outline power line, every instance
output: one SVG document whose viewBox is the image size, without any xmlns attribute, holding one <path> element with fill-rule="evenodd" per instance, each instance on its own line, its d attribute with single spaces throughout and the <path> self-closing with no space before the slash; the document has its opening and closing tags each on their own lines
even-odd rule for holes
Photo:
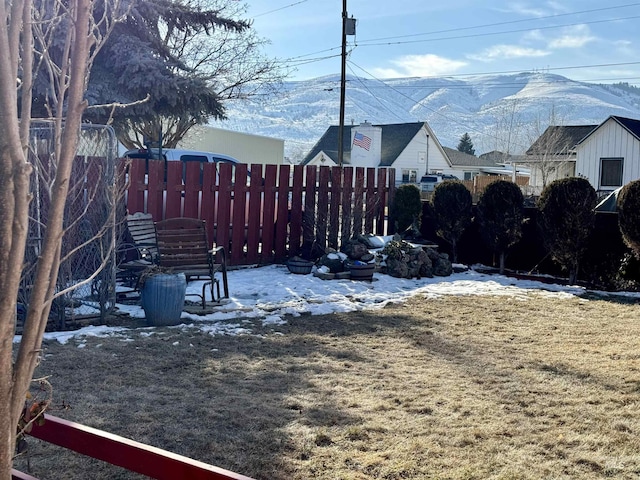
<svg viewBox="0 0 640 480">
<path fill-rule="evenodd" d="M 640 3 L 629 4 L 581 11 L 537 17 L 526 18 L 517 20 L 507 21 L 481 25 L 441 30 L 421 33 L 387 37 L 382 37 L 374 39 L 365 39 L 361 42 L 368 42 L 394 39 L 399 38 L 406 38 L 427 35 L 446 33 L 499 26 L 534 21 L 549 19 L 588 13 L 592 13 L 602 11 L 636 6 L 640 6 Z"/>
<path fill-rule="evenodd" d="M 256 15 L 252 17 L 255 18 L 263 16 L 277 12 L 300 4 L 305 3 L 310 0 L 301 0 L 288 5 L 287 5 Z"/>
<path fill-rule="evenodd" d="M 431 39 L 413 40 L 393 42 L 367 43 L 358 42 L 358 46 L 366 47 L 377 46 L 381 46 L 398 45 L 452 40 L 479 37 L 483 37 L 515 33 L 520 33 L 535 30 L 545 30 L 582 25 L 588 25 L 626 20 L 631 20 L 640 18 L 640 15 L 636 16 L 624 17 L 619 18 L 599 20 L 588 22 L 582 22 L 550 26 L 537 27 L 533 28 L 508 30 L 497 32 L 490 32 L 466 35 L 453 36 L 447 37 L 442 37 Z"/>
<path fill-rule="evenodd" d="M 425 76 L 420 78 L 425 80 L 432 79 L 439 79 L 446 78 L 454 79 L 462 77 L 487 76 L 507 74 L 530 73 L 532 72 L 520 70 L 510 70 L 466 73 L 456 74 L 452 74 L 444 76 Z M 593 68 L 616 67 L 636 65 L 640 65 L 640 62 L 620 62 L 618 63 L 595 64 L 567 66 L 547 67 L 542 70 L 545 72 L 567 70 L 588 69 Z M 596 81 L 632 80 L 638 77 L 609 77 L 611 78 L 597 79 L 583 83 L 592 83 Z M 338 55 L 319 58 L 315 60 L 319 61 L 337 56 Z M 396 87 L 399 88 L 424 88 L 422 87 Z M 373 76 L 360 67 L 359 68 L 375 79 Z M 495 85 L 508 85 L 503 83 Z M 578 81 L 569 79 L 567 80 L 578 82 Z M 512 83 L 514 86 L 518 83 Z"/>
<path fill-rule="evenodd" d="M 534 27 L 526 29 L 461 36 L 447 37 L 404 42 L 372 43 L 367 42 L 378 42 L 382 40 L 388 40 L 396 38 L 407 38 L 411 37 L 477 29 L 539 20 L 553 18 L 575 15 L 636 6 L 640 6 L 640 2 L 622 5 L 560 14 L 501 22 L 465 27 L 398 36 L 387 37 L 383 37 L 372 39 L 359 40 L 357 44 L 364 47 L 367 46 L 394 45 L 399 44 L 446 40 L 464 38 L 471 38 L 475 36 L 482 36 L 512 33 L 520 33 L 526 31 L 546 29 L 597 23 L 601 23 L 638 18 L 637 16 L 577 23 L 543 27 Z M 313 55 L 339 50 L 341 46 L 337 46 L 286 59 L 285 61 L 291 61 Z"/>
<path fill-rule="evenodd" d="M 387 106 L 372 92 L 369 89 L 359 76 L 357 76 L 351 67 L 351 65 L 348 65 L 349 70 L 352 72 L 364 89 L 368 91 L 368 92 L 382 107 L 388 111 L 397 118 L 402 121 L 405 119 L 401 118 L 396 112 L 392 110 Z M 361 108 L 361 110 L 365 110 Z"/>
</svg>

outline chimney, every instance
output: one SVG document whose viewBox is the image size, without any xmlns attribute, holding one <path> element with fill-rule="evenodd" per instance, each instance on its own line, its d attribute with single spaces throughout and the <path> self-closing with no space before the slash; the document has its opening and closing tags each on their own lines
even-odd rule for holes
<svg viewBox="0 0 640 480">
<path fill-rule="evenodd" d="M 381 150 L 382 128 L 379 126 L 374 126 L 366 120 L 359 125 L 351 127 L 351 146 L 350 165 L 354 167 L 378 167 L 381 160 Z"/>
</svg>

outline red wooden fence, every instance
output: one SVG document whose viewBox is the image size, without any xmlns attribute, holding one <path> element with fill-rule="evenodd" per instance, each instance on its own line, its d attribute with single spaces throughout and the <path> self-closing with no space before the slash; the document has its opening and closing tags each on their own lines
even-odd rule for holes
<svg viewBox="0 0 640 480">
<path fill-rule="evenodd" d="M 30 435 L 45 441 L 111 464 L 142 474 L 154 479 L 165 480 L 187 479 L 192 480 L 252 480 L 251 478 L 189 458 L 103 431 L 46 414 L 43 425 L 34 424 Z M 14 469 L 12 473 L 13 480 L 38 480 Z M 89 473 L 86 478 L 91 478 Z"/>
<path fill-rule="evenodd" d="M 183 216 L 206 220 L 210 242 L 227 248 L 230 265 L 275 263 L 292 256 L 308 253 L 314 245 L 320 249 L 331 247 L 338 249 L 343 242 L 354 235 L 368 233 L 386 235 L 393 224 L 387 217 L 389 199 L 393 198 L 395 183 L 395 169 L 274 165 L 253 165 L 224 163 L 214 164 L 150 161 L 147 168 L 144 159 L 132 159 L 128 169 L 128 188 L 126 200 L 128 213 L 142 212 L 151 213 L 155 221 Z"/>
</svg>

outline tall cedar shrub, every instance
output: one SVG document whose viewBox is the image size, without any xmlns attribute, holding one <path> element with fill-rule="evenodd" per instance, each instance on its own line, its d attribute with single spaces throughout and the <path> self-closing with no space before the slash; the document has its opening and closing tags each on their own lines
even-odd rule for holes
<svg viewBox="0 0 640 480">
<path fill-rule="evenodd" d="M 478 219 L 480 224 L 481 234 L 486 243 L 498 254 L 500 273 L 504 273 L 505 265 L 505 258 L 507 250 L 522 238 L 522 226 L 524 218 L 524 198 L 518 185 L 510 181 L 504 180 L 499 180 L 489 184 L 480 198 L 478 204 Z"/>
<path fill-rule="evenodd" d="M 472 202 L 472 197 L 470 192 L 460 181 L 444 181 L 436 186 L 431 201 L 433 208 L 437 225 L 436 234 L 450 244 L 452 248 L 452 252 L 453 262 L 457 262 L 457 245 L 461 236 L 471 223 L 472 213 L 471 214 Z"/>
<path fill-rule="evenodd" d="M 640 180 L 635 180 L 625 185 L 621 190 L 618 196 L 617 205 L 619 226 L 624 241 L 627 246 L 632 249 L 636 257 L 640 259 Z"/>
<path fill-rule="evenodd" d="M 589 238 L 595 224 L 595 208 L 597 197 L 595 190 L 585 178 L 572 177 L 554 181 L 545 187 L 540 197 L 538 205 L 540 212 L 539 218 L 545 244 L 549 250 L 553 259 L 569 272 L 569 280 L 571 284 L 576 283 L 580 261 L 588 246 Z"/>
<path fill-rule="evenodd" d="M 421 224 L 422 204 L 420 191 L 416 185 L 412 184 L 403 184 L 398 187 L 393 200 L 391 212 L 392 216 L 395 220 L 396 232 L 403 232 L 412 226 L 419 230 Z"/>
</svg>

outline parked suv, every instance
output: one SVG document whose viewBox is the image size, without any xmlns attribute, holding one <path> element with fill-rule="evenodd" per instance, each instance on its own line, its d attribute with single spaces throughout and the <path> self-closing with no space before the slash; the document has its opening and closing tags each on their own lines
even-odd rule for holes
<svg viewBox="0 0 640 480">
<path fill-rule="evenodd" d="M 196 162 L 205 163 L 230 163 L 234 165 L 243 163 L 233 157 L 224 154 L 198 151 L 166 148 L 168 149 L 162 149 L 162 159 L 166 161 Z M 160 152 L 158 148 L 130 150 L 123 155 L 130 158 L 143 158 L 149 160 L 160 160 Z M 183 180 L 186 174 L 186 163 L 183 167 Z"/>
<path fill-rule="evenodd" d="M 191 161 L 195 161 L 203 163 L 217 163 L 224 162 L 236 164 L 243 163 L 233 157 L 224 154 L 207 152 L 177 149 L 162 149 L 162 159 L 170 161 L 181 161 L 186 162 Z M 149 149 L 129 150 L 123 155 L 130 158 L 160 159 L 160 151 L 156 148 Z"/>
<path fill-rule="evenodd" d="M 452 175 L 444 174 L 429 174 L 422 176 L 420 182 L 421 192 L 433 192 L 437 184 L 438 184 L 446 180 L 459 180 L 456 176 Z"/>
</svg>

